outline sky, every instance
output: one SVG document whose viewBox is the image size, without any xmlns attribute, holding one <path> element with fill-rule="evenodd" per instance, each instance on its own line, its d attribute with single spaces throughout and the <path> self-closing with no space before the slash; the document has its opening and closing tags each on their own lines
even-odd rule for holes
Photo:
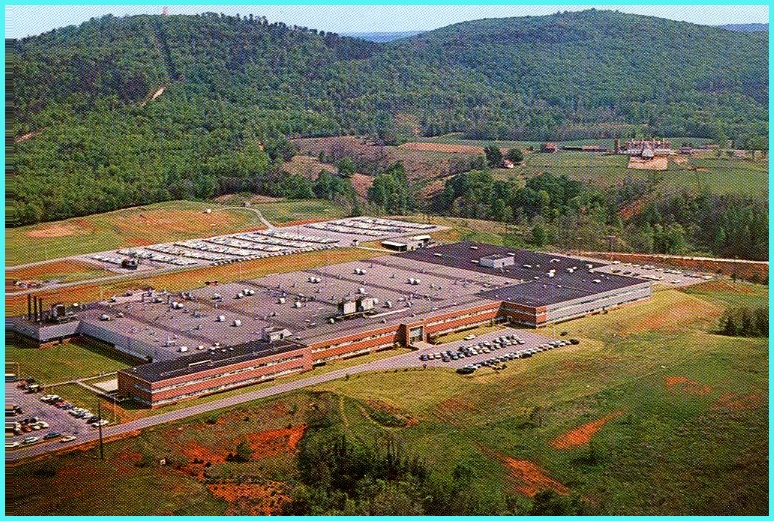
<svg viewBox="0 0 774 521">
<path fill-rule="evenodd" d="M 572 5 L 400 5 L 396 2 L 392 5 L 174 5 L 168 5 L 168 14 L 191 14 L 207 12 L 264 16 L 271 22 L 279 21 L 288 24 L 341 33 L 429 30 L 464 21 L 477 19 L 550 14 L 560 11 L 584 10 L 592 7 L 653 16 L 707 25 L 750 23 L 768 23 L 769 15 L 768 4 L 758 5 Z M 42 33 L 52 29 L 82 23 L 90 18 L 111 14 L 118 16 L 141 14 L 161 14 L 164 5 L 5 5 L 5 37 L 18 38 Z"/>
</svg>

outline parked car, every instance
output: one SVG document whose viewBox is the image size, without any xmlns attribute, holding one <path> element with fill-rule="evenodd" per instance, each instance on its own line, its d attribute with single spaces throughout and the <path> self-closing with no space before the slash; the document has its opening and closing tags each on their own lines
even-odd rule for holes
<svg viewBox="0 0 774 521">
<path fill-rule="evenodd" d="M 66 442 L 74 441 L 76 438 L 77 437 L 73 435 L 63 436 L 60 440 L 59 439 L 60 443 L 68 443 Z"/>
<path fill-rule="evenodd" d="M 55 439 L 56 438 L 61 437 L 61 433 L 54 431 L 48 433 L 42 438 L 45 440 Z"/>
<path fill-rule="evenodd" d="M 36 436 L 28 436 L 23 439 L 22 444 L 24 445 L 28 445 L 36 443 L 40 441 L 40 438 Z"/>
<path fill-rule="evenodd" d="M 5 447 L 7 449 L 11 449 L 20 446 L 20 442 L 16 441 L 12 441 L 14 442 L 6 442 Z"/>
</svg>

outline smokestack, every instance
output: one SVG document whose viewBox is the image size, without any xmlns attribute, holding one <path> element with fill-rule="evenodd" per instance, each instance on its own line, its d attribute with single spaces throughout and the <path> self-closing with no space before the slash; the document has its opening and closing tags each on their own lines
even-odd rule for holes
<svg viewBox="0 0 774 521">
<path fill-rule="evenodd" d="M 29 293 L 27 296 L 27 306 L 28 310 L 27 317 L 28 320 L 31 320 L 32 316 L 31 317 L 32 313 L 31 306 L 32 306 L 31 301 L 31 296 Z"/>
</svg>

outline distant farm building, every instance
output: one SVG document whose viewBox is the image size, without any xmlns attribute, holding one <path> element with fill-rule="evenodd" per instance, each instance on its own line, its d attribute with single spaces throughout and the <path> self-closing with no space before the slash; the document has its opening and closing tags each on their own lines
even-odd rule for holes
<svg viewBox="0 0 774 521">
<path fill-rule="evenodd" d="M 557 152 L 558 148 L 557 144 L 552 142 L 542 143 L 540 150 L 543 153 L 552 153 Z"/>
</svg>

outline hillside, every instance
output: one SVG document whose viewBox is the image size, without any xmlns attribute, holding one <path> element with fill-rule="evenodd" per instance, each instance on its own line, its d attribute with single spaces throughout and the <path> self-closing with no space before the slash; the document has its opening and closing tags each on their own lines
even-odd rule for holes
<svg viewBox="0 0 774 521">
<path fill-rule="evenodd" d="M 8 223 L 21 224 L 60 219 L 173 198 L 207 198 L 230 192 L 250 191 L 276 195 L 284 156 L 288 156 L 282 138 L 364 134 L 390 144 L 418 135 L 430 136 L 455 131 L 479 139 L 564 139 L 629 136 L 635 133 L 733 139 L 740 145 L 767 148 L 768 34 L 731 31 L 647 17 L 592 10 L 579 13 L 468 22 L 382 44 L 268 21 L 262 17 L 229 17 L 221 15 L 105 17 L 33 37 L 6 41 L 8 135 L 13 138 L 7 175 Z"/>
</svg>

